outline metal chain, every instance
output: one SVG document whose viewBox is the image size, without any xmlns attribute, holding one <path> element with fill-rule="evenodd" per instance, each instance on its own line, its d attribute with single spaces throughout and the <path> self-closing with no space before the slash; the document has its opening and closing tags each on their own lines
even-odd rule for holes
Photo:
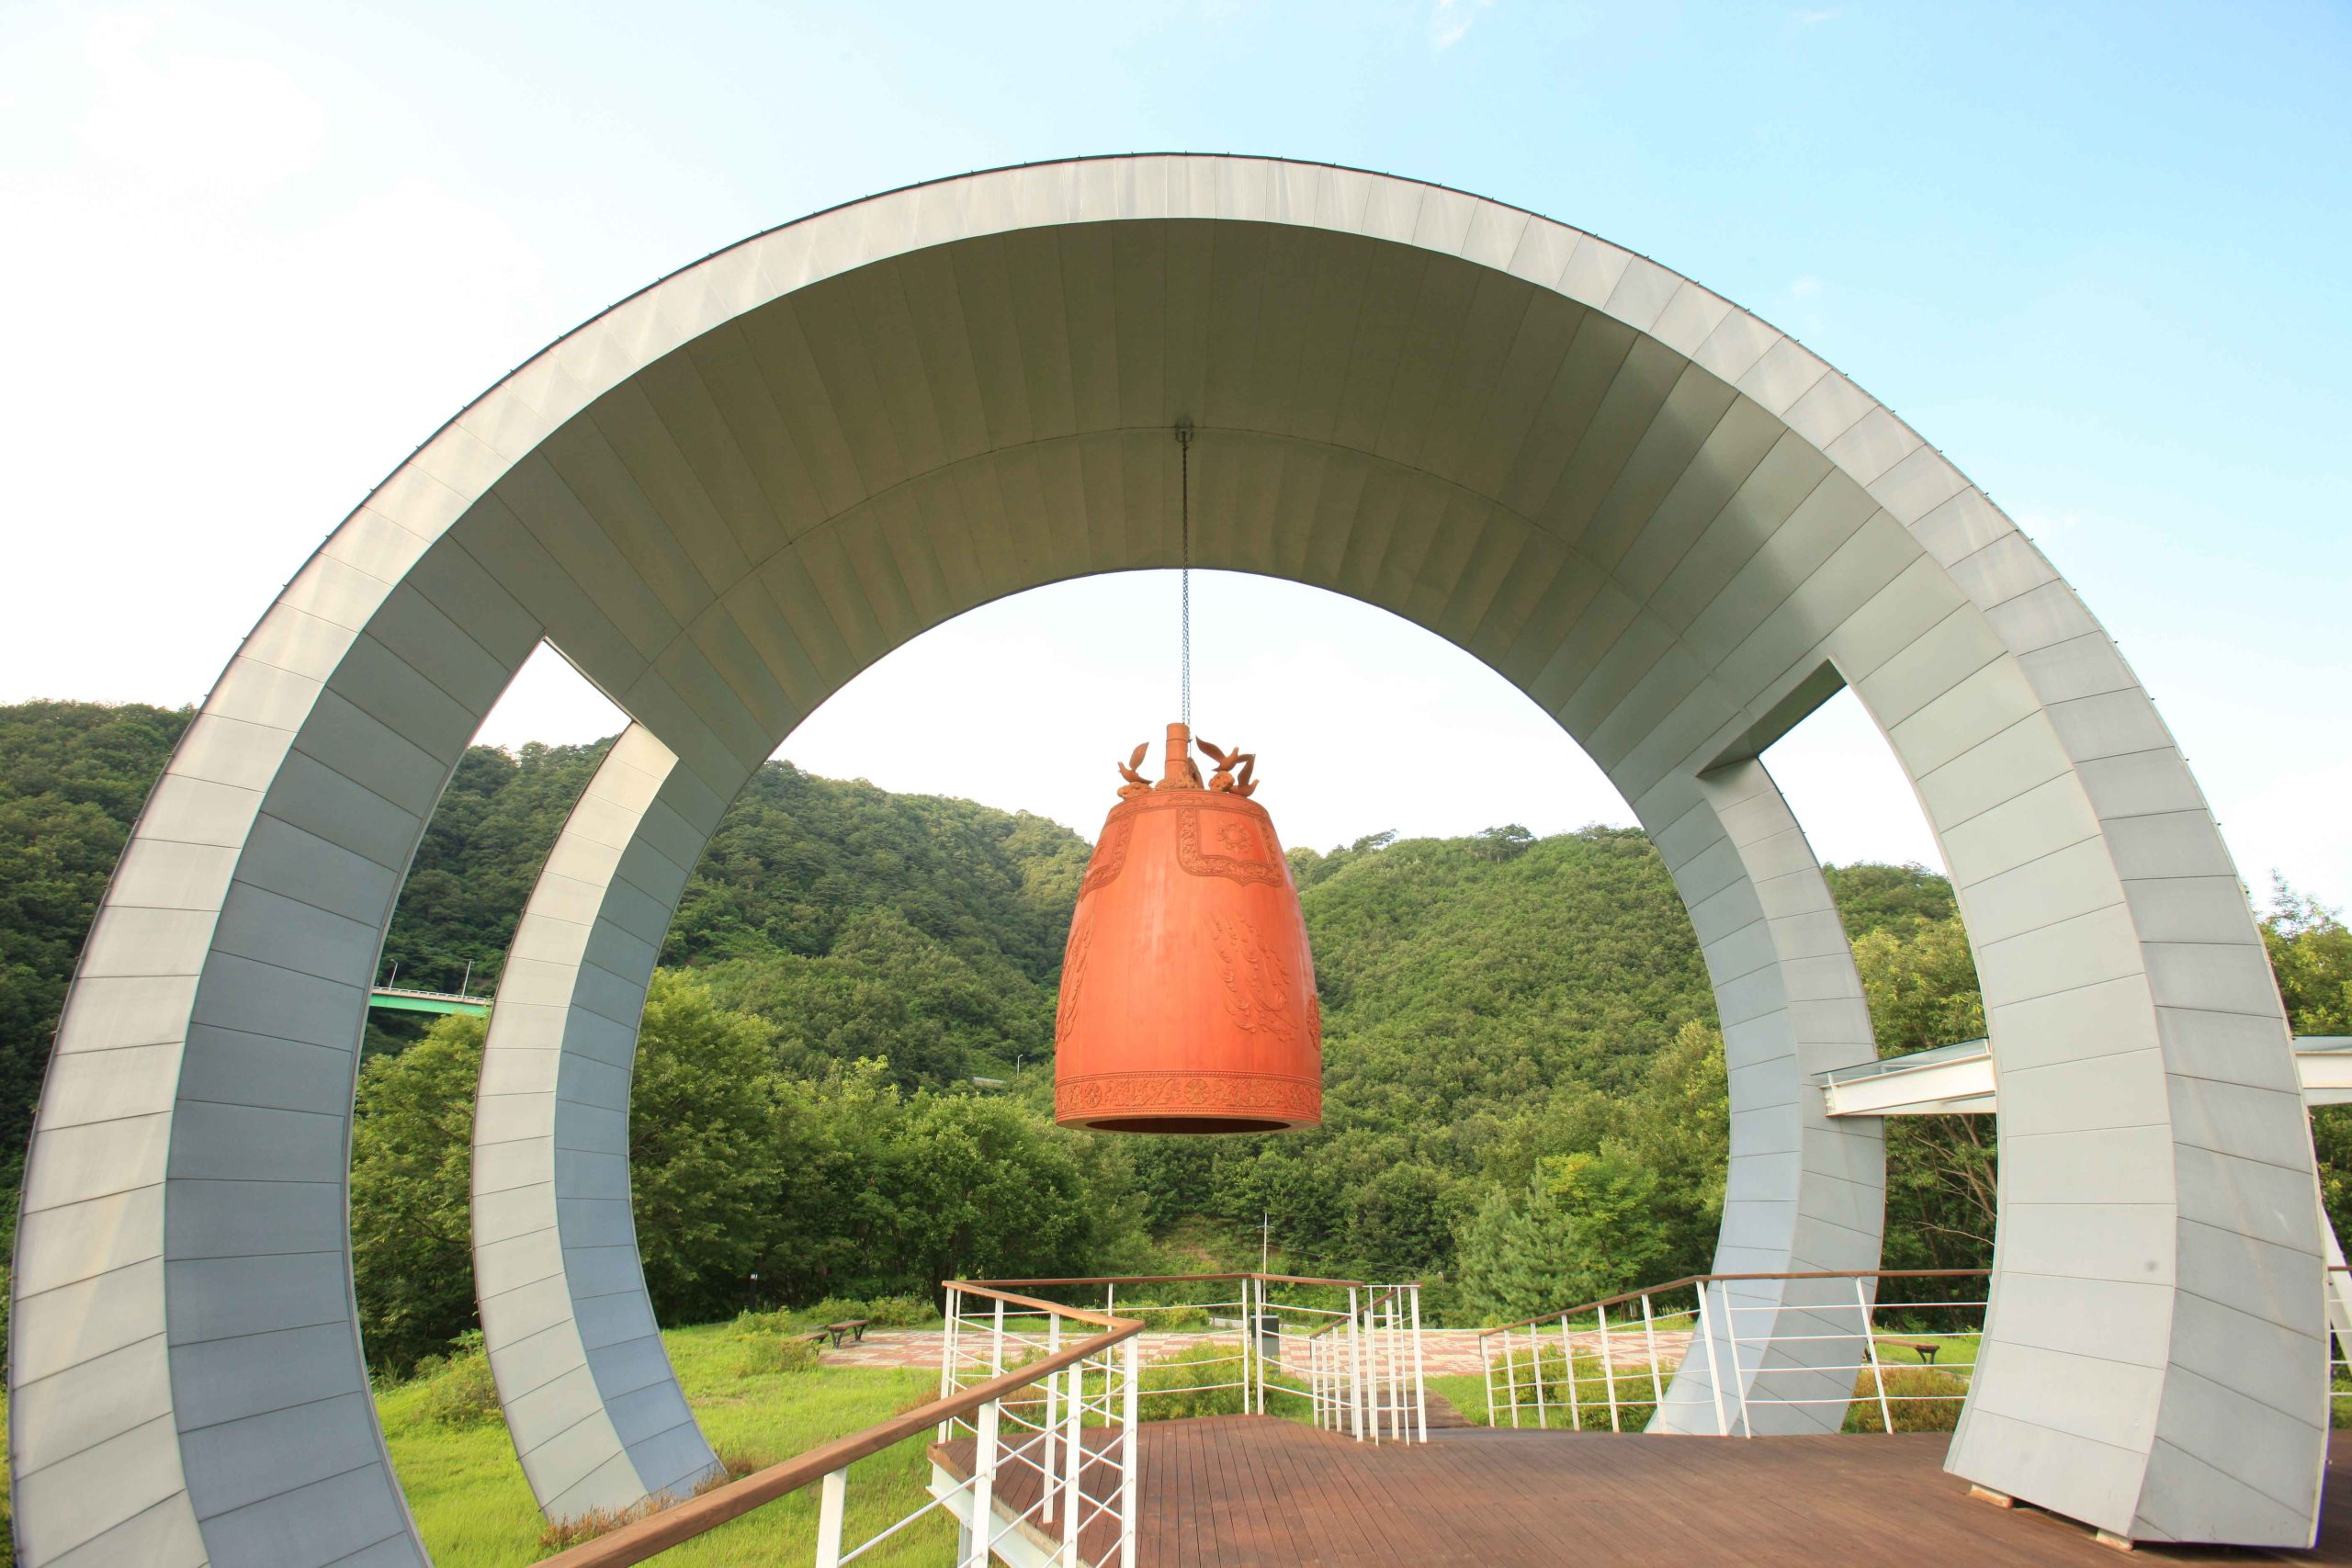
<svg viewBox="0 0 2352 1568">
<path fill-rule="evenodd" d="M 1189 730 L 1191 715 L 1192 680 L 1191 606 L 1190 594 L 1189 451 L 1193 431 L 1189 422 L 1181 422 L 1176 428 L 1180 447 L 1180 509 L 1182 524 L 1181 611 L 1181 719 Z"/>
</svg>

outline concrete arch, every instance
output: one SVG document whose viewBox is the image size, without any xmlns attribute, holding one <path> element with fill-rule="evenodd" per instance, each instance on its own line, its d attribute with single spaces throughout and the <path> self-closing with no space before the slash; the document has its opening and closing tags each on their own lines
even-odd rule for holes
<svg viewBox="0 0 2352 1568">
<path fill-rule="evenodd" d="M 639 1021 L 656 960 L 678 898 L 729 799 L 686 771 L 648 729 L 633 725 L 615 742 L 560 835 L 515 932 L 490 1018 L 473 1135 L 473 1258 L 481 1321 L 508 1427 L 534 1495 L 549 1518 L 572 1518 L 597 1507 L 620 1512 L 654 1495 L 684 1497 L 718 1467 L 669 1364 L 645 1283 L 631 1202 L 628 1111 Z"/>
<path fill-rule="evenodd" d="M 1866 1055 L 1843 938 L 1828 943 L 1819 874 L 1755 754 L 1842 682 L 1855 686 L 1908 770 L 1954 874 L 1979 959 L 2004 1096 L 2002 1226 L 1984 1357 L 1949 1464 L 1970 1478 L 2127 1535 L 2304 1545 L 2314 1529 L 2324 1440 L 2315 1179 L 2282 1013 L 2228 855 L 2168 733 L 2099 626 L 2016 527 L 1913 431 L 1800 345 L 1683 277 L 1588 234 L 1457 192 L 1341 169 L 1231 157 L 1148 156 L 1023 167 L 897 191 L 773 231 L 671 276 L 573 333 L 484 395 L 378 488 L 290 583 L 222 676 L 141 818 L 70 994 L 28 1161 L 11 1340 L 19 1533 L 27 1562 L 422 1562 L 366 1395 L 343 1213 L 352 1075 L 368 985 L 402 867 L 479 717 L 543 637 L 614 698 L 671 761 L 625 842 L 594 814 L 643 797 L 614 784 L 573 814 L 574 865 L 616 864 L 669 815 L 698 831 L 797 722 L 866 662 L 964 608 L 1064 576 L 1174 563 L 1175 420 L 1199 427 L 1193 560 L 1310 581 L 1391 609 L 1468 649 L 1551 711 L 1608 772 L 1665 852 L 1704 942 L 1733 1056 L 1736 1161 L 1724 1259 L 1865 1267 L 1876 1254 L 1875 1145 L 1814 1123 L 1804 1077 Z M 595 1338 L 572 1244 L 614 1246 L 609 1209 L 569 1215 L 560 1078 L 617 1049 L 616 1024 L 660 888 L 549 867 L 518 941 L 511 1061 L 519 1145 L 544 1128 L 547 1183 L 477 1188 L 485 1256 L 510 1242 L 517 1271 L 481 1279 L 486 1313 L 542 1264 L 548 1364 L 500 1368 L 510 1408 L 566 1404 L 580 1451 L 550 1449 L 534 1484 L 649 1486 L 667 1461 L 628 1413 Z"/>
</svg>

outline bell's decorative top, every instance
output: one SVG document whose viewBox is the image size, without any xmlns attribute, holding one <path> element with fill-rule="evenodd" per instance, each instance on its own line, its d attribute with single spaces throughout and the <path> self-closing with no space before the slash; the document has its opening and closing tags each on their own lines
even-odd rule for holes
<svg viewBox="0 0 2352 1568">
<path fill-rule="evenodd" d="M 1138 746 L 1119 771 L 1125 779 L 1083 879 L 1066 953 L 1057 1021 L 1057 1120 L 1063 1124 L 1136 1133 L 1244 1133 L 1319 1125 L 1321 1021 L 1306 930 L 1285 858 L 1267 811 L 1253 801 L 1255 755 L 1199 743 L 1216 769 L 1204 784 L 1187 724 L 1169 725 L 1162 777 L 1152 784 L 1139 772 L 1148 746 Z"/>
</svg>

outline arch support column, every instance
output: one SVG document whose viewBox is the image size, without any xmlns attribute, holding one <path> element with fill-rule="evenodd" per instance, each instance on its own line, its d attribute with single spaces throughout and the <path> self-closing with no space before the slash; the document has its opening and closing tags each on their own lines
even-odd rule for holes
<svg viewBox="0 0 2352 1568">
<path fill-rule="evenodd" d="M 1760 761 L 1747 759 L 1699 775 L 1687 811 L 1654 835 L 1690 910 L 1714 987 L 1724 1043 L 1731 1114 L 1726 1190 L 1713 1273 L 1868 1272 L 1880 1267 L 1885 1163 L 1880 1122 L 1828 1118 L 1815 1075 L 1876 1058 L 1872 1031 L 1845 930 L 1817 862 L 1784 798 Z M 1708 1300 L 1712 1336 L 1696 1338 L 1648 1429 L 1655 1432 L 1715 1433 L 1715 1368 L 1723 1371 L 1723 1406 L 1735 1429 L 1760 1436 L 1838 1431 L 1855 1382 L 1850 1369 L 1864 1359 L 1854 1291 L 1847 1280 L 1754 1280 L 1715 1286 Z"/>
<path fill-rule="evenodd" d="M 485 1344 L 509 1432 L 542 1513 L 558 1521 L 599 1509 L 619 1512 L 656 1495 L 685 1496 L 719 1466 L 686 1403 L 662 1345 L 645 1282 L 631 1207 L 628 1100 L 646 991 L 677 900 L 725 804 L 642 725 L 632 725 L 616 740 L 560 834 L 520 921 L 502 976 L 486 1040 L 473 1140 L 472 1253 Z"/>
</svg>

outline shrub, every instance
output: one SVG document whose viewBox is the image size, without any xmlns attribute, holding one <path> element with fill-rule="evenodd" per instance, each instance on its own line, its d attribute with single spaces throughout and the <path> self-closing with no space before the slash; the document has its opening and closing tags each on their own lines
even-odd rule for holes
<svg viewBox="0 0 2352 1568">
<path fill-rule="evenodd" d="M 478 1425 L 494 1416 L 500 1409 L 498 1392 L 488 1363 L 481 1332 L 474 1329 L 459 1337 L 447 1356 L 430 1356 L 419 1363 L 420 1380 L 428 1385 L 419 1411 L 424 1419 L 435 1424 L 456 1427 Z"/>
<path fill-rule="evenodd" d="M 1113 1310 L 1124 1315 L 1131 1306 L 1151 1306 L 1152 1310 L 1138 1314 L 1150 1330 L 1171 1332 L 1208 1327 L 1211 1317 L 1206 1308 L 1193 1304 L 1163 1305 L 1146 1302 L 1117 1303 Z"/>
<path fill-rule="evenodd" d="M 764 1312 L 745 1311 L 738 1314 L 732 1325 L 736 1334 L 745 1336 L 796 1334 L 801 1332 L 797 1314 L 786 1308 Z"/>
<path fill-rule="evenodd" d="M 858 1299 L 840 1296 L 828 1296 L 802 1312 L 799 1315 L 811 1327 L 837 1322 L 871 1317 L 867 1303 Z"/>
<path fill-rule="evenodd" d="M 1613 1380 L 1619 1431 L 1643 1431 L 1653 1415 L 1651 1371 L 1646 1363 L 1632 1364 L 1618 1359 L 1606 1371 L 1598 1357 L 1579 1356 L 1574 1361 L 1573 1377 L 1555 1348 L 1545 1347 L 1541 1361 L 1545 1426 L 1607 1430 L 1610 1426 L 1610 1396 Z M 1497 1402 L 1503 1410 L 1502 1424 L 1510 1424 L 1509 1403 L 1515 1389 L 1522 1421 L 1532 1421 L 1535 1414 L 1534 1367 L 1525 1351 L 1510 1356 L 1508 1370 L 1498 1364 L 1495 1372 Z M 1661 1376 L 1670 1382 L 1670 1367 Z"/>
<path fill-rule="evenodd" d="M 1889 1365 L 1883 1369 L 1889 1415 L 1897 1432 L 1948 1432 L 1955 1430 L 1962 1405 L 1958 1396 L 1966 1394 L 1967 1382 L 1951 1373 L 1920 1367 Z M 1878 1401 L 1878 1386 L 1870 1371 L 1859 1374 L 1854 1395 L 1843 1429 L 1849 1432 L 1883 1431 L 1885 1424 Z"/>
<path fill-rule="evenodd" d="M 887 1327 L 916 1325 L 936 1321 L 940 1314 L 937 1305 L 926 1298 L 902 1294 L 878 1297 L 867 1303 L 864 1314 L 875 1326 Z"/>
<path fill-rule="evenodd" d="M 746 1337 L 736 1363 L 735 1375 L 739 1378 L 808 1371 L 820 1364 L 819 1346 L 804 1337 L 762 1332 Z"/>
<path fill-rule="evenodd" d="M 1207 1416 L 1241 1414 L 1244 1408 L 1238 1342 L 1219 1341 L 1186 1348 L 1144 1368 L 1139 1414 L 1145 1421 L 1181 1419 Z M 1221 1383 L 1236 1384 L 1230 1387 L 1215 1387 Z"/>
</svg>

